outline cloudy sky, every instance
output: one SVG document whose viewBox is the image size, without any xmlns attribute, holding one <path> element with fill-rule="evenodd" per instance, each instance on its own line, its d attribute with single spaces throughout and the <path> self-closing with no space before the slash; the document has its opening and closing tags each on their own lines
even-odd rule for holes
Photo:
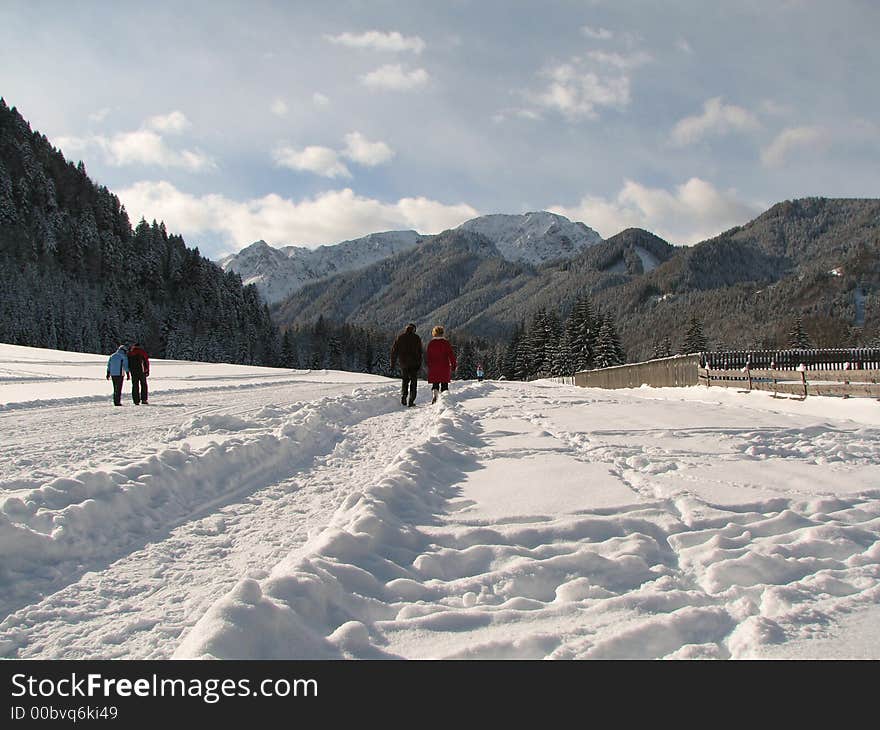
<svg viewBox="0 0 880 730">
<path fill-rule="evenodd" d="M 695 242 L 752 218 L 774 202 L 805 196 L 880 197 L 880 4 L 874 0 L 664 0 L 533 0 L 376 0 L 122 3 L 3 0 L 0 4 L 0 94 L 71 159 L 83 160 L 91 177 L 119 195 L 133 218 L 161 219 L 212 258 L 262 239 L 274 245 L 332 243 L 381 230 L 413 228 L 423 233 L 438 232 L 477 215 L 549 209 L 584 222 L 606 238 L 629 226 L 643 226 L 678 244 Z"/>
</svg>

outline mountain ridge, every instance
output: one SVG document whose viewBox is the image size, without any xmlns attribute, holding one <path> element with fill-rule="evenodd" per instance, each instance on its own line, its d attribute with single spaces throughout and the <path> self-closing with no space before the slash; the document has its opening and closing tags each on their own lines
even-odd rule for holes
<svg viewBox="0 0 880 730">
<path fill-rule="evenodd" d="M 264 241 L 257 241 L 238 252 L 221 258 L 217 263 L 225 270 L 238 272 L 245 284 L 254 284 L 269 305 L 275 304 L 309 284 L 331 276 L 362 268 L 431 240 L 442 234 L 421 235 L 414 231 L 388 231 L 374 233 L 355 239 L 311 249 L 300 246 L 273 247 Z M 601 242 L 599 234 L 581 222 L 573 222 L 563 216 L 545 210 L 521 214 L 491 214 L 470 219 L 454 229 L 483 235 L 494 243 L 500 255 L 508 261 L 537 265 L 574 256 L 580 251 Z"/>
<path fill-rule="evenodd" d="M 465 267 L 460 253 L 448 252 L 455 276 L 441 280 L 432 274 L 442 262 L 423 242 L 404 257 L 386 259 L 381 277 L 373 266 L 325 280 L 318 301 L 310 291 L 294 294 L 272 310 L 280 327 L 303 326 L 317 317 L 396 329 L 411 318 L 422 326 L 439 323 L 468 335 L 502 341 L 541 308 L 566 314 L 578 297 L 586 295 L 618 322 L 619 333 L 631 360 L 650 357 L 659 338 L 679 343 L 692 315 L 701 317 L 713 347 L 782 346 L 793 318 L 802 313 L 819 346 L 842 346 L 880 336 L 880 319 L 875 315 L 880 278 L 880 199 L 805 198 L 778 203 L 751 221 L 692 246 L 673 246 L 647 230 L 631 228 L 577 252 L 573 257 L 535 265 L 506 262 L 495 247 L 474 248 Z M 401 297 L 396 308 L 379 302 L 373 287 L 381 280 L 384 287 L 401 280 L 430 295 L 424 302 L 410 295 Z M 339 287 L 346 292 L 347 309 L 343 312 L 334 303 L 333 293 Z"/>
</svg>

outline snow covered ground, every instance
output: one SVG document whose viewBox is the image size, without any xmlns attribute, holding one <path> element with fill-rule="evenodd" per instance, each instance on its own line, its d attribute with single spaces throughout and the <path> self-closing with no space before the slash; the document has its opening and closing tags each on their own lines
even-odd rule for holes
<svg viewBox="0 0 880 730">
<path fill-rule="evenodd" d="M 768 393 L 696 388 L 604 391 L 548 383 L 455 383 L 443 402 L 433 407 L 423 383 L 417 409 L 400 408 L 397 384 L 375 376 L 155 361 L 150 406 L 113 409 L 103 372 L 105 357 L 0 346 L 0 552 L 0 656 L 28 658 L 332 658 L 341 657 L 476 658 L 880 658 L 880 404 L 871 399 L 774 399 Z"/>
</svg>

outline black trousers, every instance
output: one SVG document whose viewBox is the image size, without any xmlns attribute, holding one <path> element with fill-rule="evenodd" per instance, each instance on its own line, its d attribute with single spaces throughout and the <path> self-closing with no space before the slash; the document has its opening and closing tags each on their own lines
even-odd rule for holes
<svg viewBox="0 0 880 730">
<path fill-rule="evenodd" d="M 405 368 L 401 367 L 402 386 L 401 387 L 401 400 L 402 402 L 408 399 L 408 404 L 413 404 L 416 398 L 417 384 L 420 367 L 410 368 Z"/>
<path fill-rule="evenodd" d="M 132 372 L 131 375 L 132 395 L 132 399 L 135 405 L 148 402 L 148 397 L 147 376 L 142 373 L 136 373 Z"/>
<path fill-rule="evenodd" d="M 449 382 L 444 382 L 442 383 L 432 383 L 432 390 L 439 390 L 443 392 L 448 391 Z"/>
<path fill-rule="evenodd" d="M 121 375 L 117 376 L 112 374 L 111 377 L 113 384 L 113 399 L 114 405 L 121 405 L 121 393 L 125 376 Z"/>
</svg>

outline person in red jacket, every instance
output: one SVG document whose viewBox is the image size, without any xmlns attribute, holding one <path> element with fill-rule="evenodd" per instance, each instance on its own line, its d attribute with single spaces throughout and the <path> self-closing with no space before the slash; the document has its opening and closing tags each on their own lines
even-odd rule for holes
<svg viewBox="0 0 880 730">
<path fill-rule="evenodd" d="M 432 386 L 432 403 L 436 403 L 440 391 L 447 392 L 452 373 L 457 367 L 456 357 L 450 344 L 444 336 L 444 328 L 436 325 L 432 330 L 432 338 L 425 351 L 425 361 L 428 369 L 427 378 Z"/>
<path fill-rule="evenodd" d="M 132 391 L 132 399 L 135 405 L 148 404 L 148 397 L 147 378 L 150 373 L 150 366 L 149 359 L 146 352 L 139 343 L 133 343 L 128 351 L 129 365 L 131 375 Z"/>
</svg>

